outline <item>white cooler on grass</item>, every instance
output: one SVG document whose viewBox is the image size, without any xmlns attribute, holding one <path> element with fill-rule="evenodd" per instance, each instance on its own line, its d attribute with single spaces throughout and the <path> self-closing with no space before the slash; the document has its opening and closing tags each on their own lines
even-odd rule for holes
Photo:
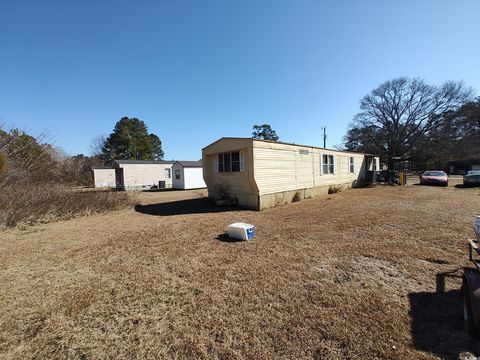
<svg viewBox="0 0 480 360">
<path fill-rule="evenodd" d="M 228 233 L 229 237 L 236 239 L 245 240 L 253 239 L 255 233 L 255 229 L 253 225 L 252 224 L 242 223 L 233 223 L 228 226 Z"/>
</svg>

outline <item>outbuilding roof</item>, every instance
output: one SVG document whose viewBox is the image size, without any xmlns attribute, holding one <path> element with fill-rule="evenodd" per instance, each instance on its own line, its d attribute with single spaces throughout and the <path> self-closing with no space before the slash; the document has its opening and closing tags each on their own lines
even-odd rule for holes
<svg viewBox="0 0 480 360">
<path fill-rule="evenodd" d="M 184 167 L 203 167 L 201 159 L 200 161 L 176 161 L 175 164 L 177 163 Z"/>
<path fill-rule="evenodd" d="M 114 160 L 114 163 L 119 164 L 173 164 L 176 162 L 174 161 L 159 161 L 139 160 Z"/>
</svg>

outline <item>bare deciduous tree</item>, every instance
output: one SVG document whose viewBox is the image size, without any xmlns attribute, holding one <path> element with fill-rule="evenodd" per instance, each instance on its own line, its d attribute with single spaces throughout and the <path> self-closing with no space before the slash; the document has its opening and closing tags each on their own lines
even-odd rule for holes
<svg viewBox="0 0 480 360">
<path fill-rule="evenodd" d="M 90 145 L 90 151 L 92 156 L 97 156 L 101 155 L 103 151 L 103 147 L 105 146 L 106 140 L 106 136 L 104 135 L 97 135 L 92 141 Z"/>
<path fill-rule="evenodd" d="M 35 137 L 29 135 L 24 132 L 17 129 L 13 129 L 8 132 L 2 130 L 3 126 L 0 126 L 0 152 L 4 155 L 4 159 L 7 164 L 8 170 L 3 180 L 10 181 L 18 181 L 22 179 L 37 177 L 42 177 L 53 168 L 51 167 L 54 155 L 54 148 L 48 143 L 49 137 L 47 132 L 43 132 Z"/>
<path fill-rule="evenodd" d="M 464 83 L 448 81 L 439 87 L 426 84 L 422 79 L 417 78 L 413 79 L 402 77 L 383 83 L 360 101 L 360 112 L 355 117 L 350 130 L 355 129 L 360 131 L 352 131 L 356 136 L 360 133 L 366 137 L 362 141 L 366 144 L 373 144 L 377 151 L 389 158 L 389 168 L 393 167 L 393 157 L 405 157 L 421 136 L 426 134 L 444 121 L 443 114 L 458 108 L 472 97 L 472 90 L 465 87 Z M 349 139 L 347 134 L 347 144 Z"/>
</svg>

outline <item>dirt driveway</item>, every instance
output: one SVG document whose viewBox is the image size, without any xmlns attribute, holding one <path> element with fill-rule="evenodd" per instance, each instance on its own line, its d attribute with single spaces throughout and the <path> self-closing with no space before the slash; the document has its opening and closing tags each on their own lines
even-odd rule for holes
<svg viewBox="0 0 480 360">
<path fill-rule="evenodd" d="M 333 358 L 454 358 L 479 351 L 463 331 L 459 288 L 463 266 L 468 266 L 465 243 L 472 235 L 473 216 L 480 211 L 480 190 L 415 186 L 399 187 L 378 186 L 372 189 L 357 189 L 259 212 L 212 207 L 199 191 L 142 193 L 137 208 L 0 233 L 0 359 L 103 358 L 249 358 Z M 231 242 L 223 235 L 228 224 L 237 221 L 254 223 L 257 231 L 255 240 L 247 242 Z"/>
</svg>

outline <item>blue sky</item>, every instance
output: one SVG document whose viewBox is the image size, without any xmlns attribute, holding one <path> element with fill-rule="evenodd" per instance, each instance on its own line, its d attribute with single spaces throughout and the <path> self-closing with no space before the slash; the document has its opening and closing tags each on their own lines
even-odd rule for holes
<svg viewBox="0 0 480 360">
<path fill-rule="evenodd" d="M 201 148 L 223 136 L 250 136 L 253 124 L 270 123 L 283 141 L 315 145 L 322 144 L 321 127 L 327 126 L 329 147 L 340 143 L 349 123 L 358 110 L 359 99 L 385 80 L 400 76 L 422 77 L 430 84 L 439 84 L 446 80 L 461 80 L 476 89 L 480 90 L 480 20 L 480 1 L 423 0 L 301 1 L 286 0 L 258 1 L 161 0 L 149 1 L 45 1 L 0 0 L 0 122 L 36 133 L 48 130 L 57 144 L 71 154 L 88 153 L 92 139 L 101 134 L 108 135 L 122 116 L 137 117 L 145 121 L 151 131 L 161 138 L 167 159 L 197 159 L 201 157 Z"/>
</svg>

